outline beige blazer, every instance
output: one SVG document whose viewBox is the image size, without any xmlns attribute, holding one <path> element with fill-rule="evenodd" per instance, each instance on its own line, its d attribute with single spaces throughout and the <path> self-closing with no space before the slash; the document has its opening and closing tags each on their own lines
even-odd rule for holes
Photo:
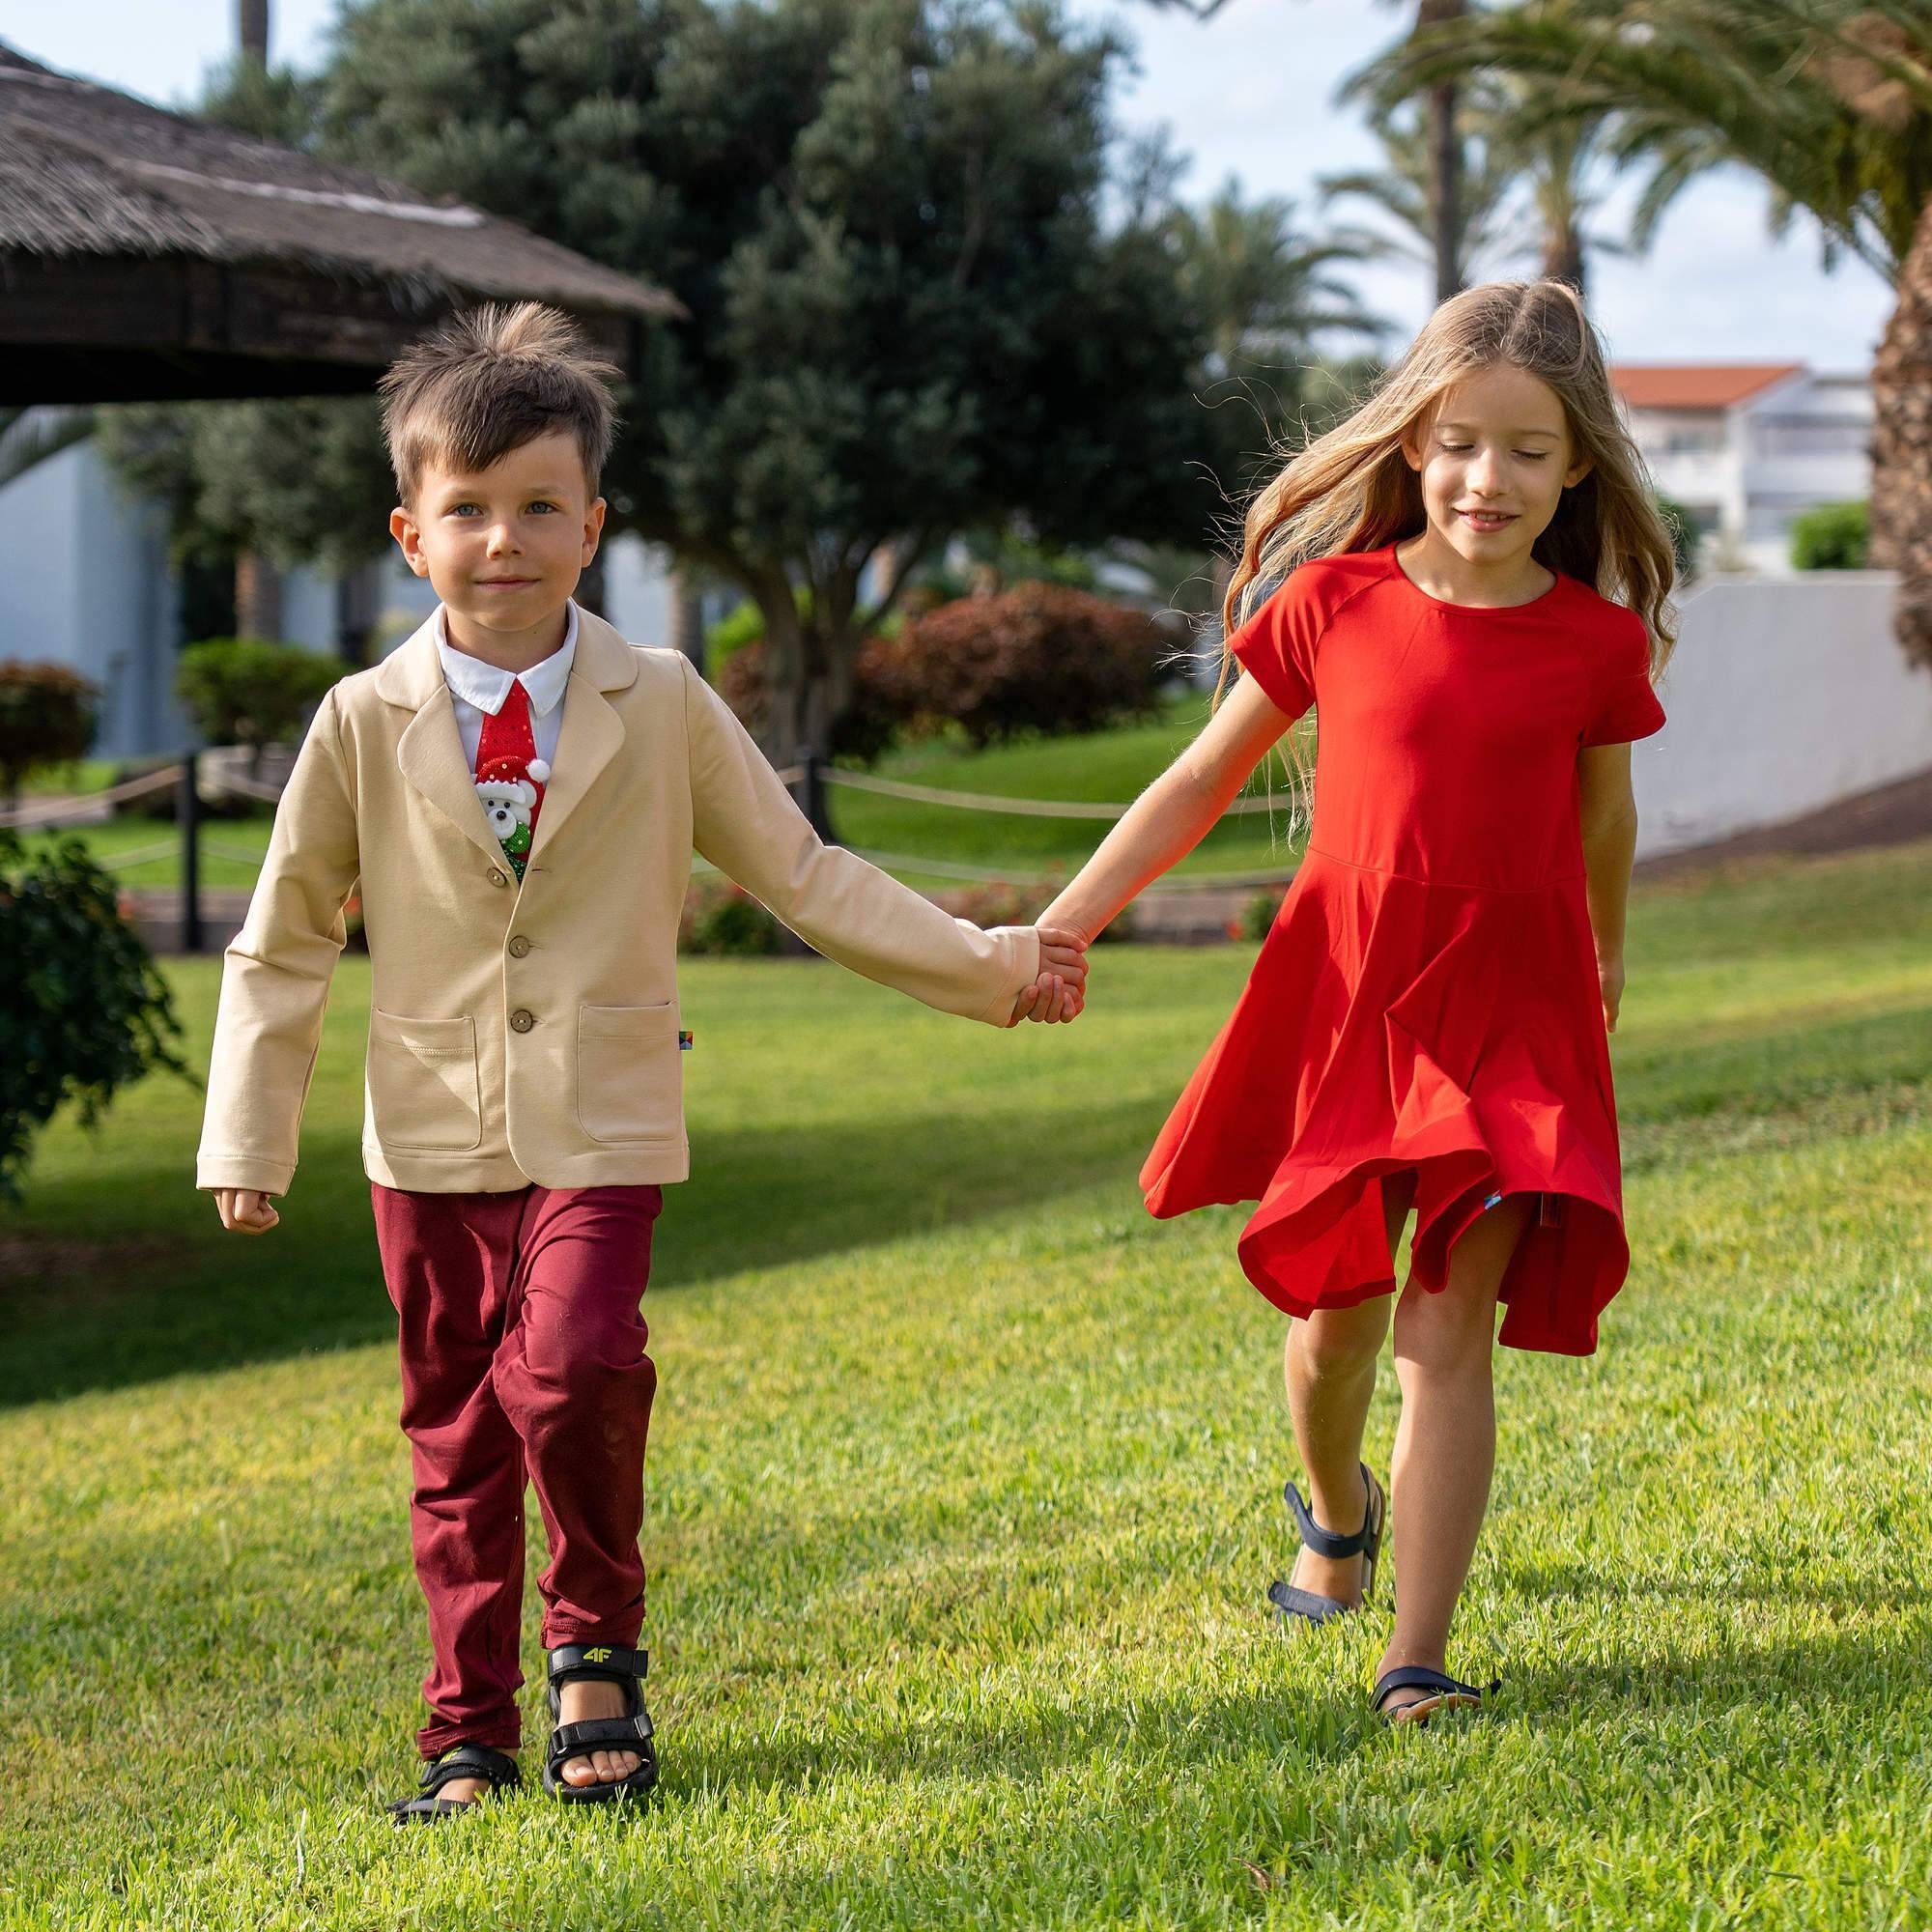
<svg viewBox="0 0 1932 1932">
<path fill-rule="evenodd" d="M 288 782 L 244 926 L 226 952 L 197 1172 L 198 1187 L 288 1190 L 331 975 L 346 938 L 344 906 L 358 879 L 373 973 L 362 1151 L 368 1176 L 388 1186 L 438 1193 L 674 1181 L 687 1176 L 674 945 L 694 847 L 828 957 L 946 1011 L 999 1024 L 1038 971 L 1038 942 L 1032 928 L 980 929 L 952 918 L 849 852 L 823 846 L 732 713 L 676 651 L 631 646 L 606 622 L 582 611 L 554 765 L 521 887 L 484 818 L 437 654 L 434 616 L 383 665 L 341 680 L 321 703 Z"/>
</svg>

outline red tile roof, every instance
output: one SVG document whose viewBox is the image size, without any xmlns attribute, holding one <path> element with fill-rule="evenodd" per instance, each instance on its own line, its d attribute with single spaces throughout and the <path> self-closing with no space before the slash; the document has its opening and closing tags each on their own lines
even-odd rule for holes
<svg viewBox="0 0 1932 1932">
<path fill-rule="evenodd" d="M 1730 407 L 1780 380 L 1803 371 L 1804 364 L 1714 364 L 1675 365 L 1613 363 L 1609 371 L 1613 386 L 1628 407 L 1660 410 L 1718 410 Z"/>
</svg>

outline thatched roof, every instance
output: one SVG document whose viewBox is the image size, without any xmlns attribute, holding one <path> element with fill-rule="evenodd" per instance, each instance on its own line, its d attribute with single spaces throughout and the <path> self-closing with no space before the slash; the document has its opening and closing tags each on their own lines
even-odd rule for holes
<svg viewBox="0 0 1932 1932">
<path fill-rule="evenodd" d="M 642 324 L 683 313 L 671 296 L 461 203 L 431 203 L 400 185 L 169 112 L 125 94 L 45 69 L 0 43 L 0 403 L 359 390 L 435 315 L 477 299 L 540 298 L 573 312 L 605 348 L 634 363 Z"/>
</svg>

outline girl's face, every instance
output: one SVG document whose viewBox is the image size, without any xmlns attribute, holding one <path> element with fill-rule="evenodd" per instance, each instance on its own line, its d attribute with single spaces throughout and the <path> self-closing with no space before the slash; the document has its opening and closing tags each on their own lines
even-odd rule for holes
<svg viewBox="0 0 1932 1932">
<path fill-rule="evenodd" d="M 1454 384 L 1404 440 L 1405 457 L 1418 473 L 1430 530 L 1469 563 L 1485 570 L 1506 570 L 1526 560 L 1535 542 L 1554 517 L 1563 489 L 1580 481 L 1592 466 L 1575 455 L 1564 408 L 1555 391 L 1541 380 L 1512 365 L 1499 364 Z"/>
</svg>

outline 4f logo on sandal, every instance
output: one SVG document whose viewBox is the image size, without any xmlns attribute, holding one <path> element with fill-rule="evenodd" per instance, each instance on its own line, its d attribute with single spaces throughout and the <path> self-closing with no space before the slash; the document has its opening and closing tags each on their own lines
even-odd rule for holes
<svg viewBox="0 0 1932 1932">
<path fill-rule="evenodd" d="M 586 1662 L 601 1662 L 608 1661 L 612 1654 L 611 1647 L 599 1646 L 584 1650 L 583 1655 Z"/>
</svg>

